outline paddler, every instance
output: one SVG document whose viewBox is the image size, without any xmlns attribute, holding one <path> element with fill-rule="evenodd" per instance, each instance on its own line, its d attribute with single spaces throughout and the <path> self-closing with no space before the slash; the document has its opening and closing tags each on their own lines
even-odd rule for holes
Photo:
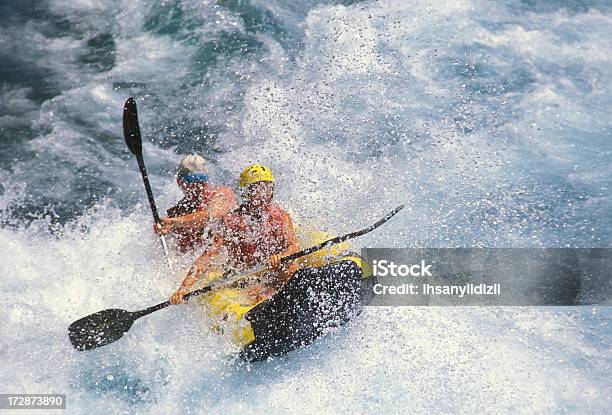
<svg viewBox="0 0 612 415">
<path fill-rule="evenodd" d="M 275 179 L 270 169 L 263 165 L 255 164 L 245 169 L 240 176 L 239 182 L 243 203 L 235 210 L 225 215 L 211 227 L 211 242 L 200 257 L 196 260 L 180 287 L 170 298 L 171 304 L 179 304 L 201 276 L 209 272 L 224 272 L 228 270 L 240 273 L 265 265 L 271 270 L 259 275 L 254 279 L 248 281 L 247 289 L 250 295 L 257 297 L 270 295 L 290 278 L 295 269 L 294 265 L 281 266 L 280 261 L 283 257 L 298 251 L 297 241 L 290 215 L 273 201 Z"/>
<path fill-rule="evenodd" d="M 159 234 L 165 235 L 170 233 L 176 236 L 180 250 L 184 251 L 199 246 L 204 243 L 205 229 L 210 222 L 223 216 L 236 209 L 238 205 L 236 197 L 232 189 L 228 186 L 213 185 L 209 181 L 205 159 L 199 155 L 193 154 L 183 158 L 178 166 L 176 180 L 184 196 L 176 205 L 167 210 L 167 217 L 161 218 L 161 224 L 154 224 L 154 231 Z"/>
</svg>

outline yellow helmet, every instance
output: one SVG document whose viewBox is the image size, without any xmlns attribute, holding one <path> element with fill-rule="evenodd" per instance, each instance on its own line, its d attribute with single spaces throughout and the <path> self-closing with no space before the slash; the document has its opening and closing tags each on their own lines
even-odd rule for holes
<svg viewBox="0 0 612 415">
<path fill-rule="evenodd" d="M 265 166 L 259 164 L 255 164 L 248 167 L 241 173 L 239 183 L 240 187 L 245 187 L 251 184 L 262 181 L 275 182 L 275 179 L 271 170 Z"/>
</svg>

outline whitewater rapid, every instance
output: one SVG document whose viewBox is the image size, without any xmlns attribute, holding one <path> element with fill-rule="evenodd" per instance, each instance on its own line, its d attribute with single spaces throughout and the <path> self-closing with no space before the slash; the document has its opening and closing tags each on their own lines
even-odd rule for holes
<svg viewBox="0 0 612 415">
<path fill-rule="evenodd" d="M 180 155 L 197 150 L 211 161 L 212 179 L 235 186 L 236 175 L 250 162 L 268 163 L 278 177 L 277 197 L 300 225 L 342 233 L 370 224 L 401 202 L 408 206 L 392 223 L 357 241 L 354 247 L 610 247 L 612 222 L 612 68 L 608 42 L 612 35 L 612 8 L 605 2 L 436 1 L 394 2 L 271 2 L 40 0 L 29 9 L 14 0 L 1 5 L 0 54 L 0 225 L 1 393 L 67 393 L 67 413 L 156 413 L 160 414 L 259 413 L 609 413 L 612 408 L 610 306 L 529 308 L 371 307 L 341 330 L 285 357 L 251 365 L 238 361 L 232 344 L 208 330 L 208 319 L 196 305 L 173 307 L 142 319 L 119 342 L 89 353 L 73 350 L 65 331 L 73 320 L 104 308 L 140 309 L 166 299 L 183 277 L 169 274 L 156 240 L 137 168 L 121 137 L 121 108 L 128 95 L 136 95 L 145 142 L 144 153 L 158 205 L 164 210 L 180 197 L 172 178 Z M 172 252 L 183 273 L 193 257 Z"/>
<path fill-rule="evenodd" d="M 537 413 L 562 412 L 604 413 L 610 404 L 610 307 L 551 308 L 405 307 L 370 307 L 343 329 L 285 357 L 254 364 L 240 362 L 230 341 L 208 331 L 206 316 L 195 306 L 173 307 L 140 320 L 120 341 L 89 353 L 73 350 L 66 335 L 66 325 L 87 313 L 114 306 L 135 310 L 164 299 L 178 283 L 178 276 L 169 276 L 154 238 L 143 238 L 139 215 L 118 218 L 117 212 L 89 215 L 96 222 L 85 235 L 78 227 L 65 233 L 61 240 L 25 233 L 18 238 L 2 230 L 1 238 L 6 247 L 0 257 L 11 280 L 3 279 L 3 332 L 0 348 L 4 363 L 0 381 L 4 390 L 67 393 L 69 413 L 222 413 L 226 412 L 285 413 L 403 413 L 407 412 L 472 413 L 494 405 L 495 411 Z"/>
</svg>

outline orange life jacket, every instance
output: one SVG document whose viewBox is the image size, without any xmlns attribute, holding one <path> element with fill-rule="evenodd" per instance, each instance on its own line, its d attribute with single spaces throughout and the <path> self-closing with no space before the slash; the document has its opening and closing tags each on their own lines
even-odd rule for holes
<svg viewBox="0 0 612 415">
<path fill-rule="evenodd" d="M 238 209 L 224 216 L 222 220 L 224 244 L 228 250 L 229 257 L 234 267 L 245 269 L 265 263 L 271 255 L 277 254 L 288 248 L 290 244 L 283 231 L 287 223 L 291 223 L 289 215 L 279 206 L 273 202 L 262 208 L 261 215 L 256 218 Z"/>
</svg>

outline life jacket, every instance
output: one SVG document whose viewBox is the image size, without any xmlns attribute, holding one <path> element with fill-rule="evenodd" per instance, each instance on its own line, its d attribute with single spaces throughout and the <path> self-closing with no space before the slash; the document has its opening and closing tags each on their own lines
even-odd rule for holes
<svg viewBox="0 0 612 415">
<path fill-rule="evenodd" d="M 233 191 L 227 186 L 218 186 L 207 184 L 205 185 L 196 187 L 173 207 L 167 210 L 168 217 L 177 217 L 182 216 L 200 211 L 206 210 L 210 202 L 219 197 L 224 197 L 228 200 L 232 201 L 234 206 L 229 209 L 234 209 L 237 204 L 236 197 Z M 194 247 L 203 243 L 207 232 L 205 228 L 194 229 L 192 228 L 176 229 L 172 231 L 177 239 L 180 249 L 184 251 Z"/>
<path fill-rule="evenodd" d="M 261 215 L 257 218 L 243 212 L 240 208 L 224 216 L 222 220 L 225 244 L 233 267 L 240 269 L 247 269 L 266 262 L 271 255 L 278 254 L 289 247 L 290 241 L 285 237 L 283 230 L 285 223 L 290 222 L 289 216 L 281 207 L 274 203 L 270 203 L 262 209 Z"/>
</svg>

